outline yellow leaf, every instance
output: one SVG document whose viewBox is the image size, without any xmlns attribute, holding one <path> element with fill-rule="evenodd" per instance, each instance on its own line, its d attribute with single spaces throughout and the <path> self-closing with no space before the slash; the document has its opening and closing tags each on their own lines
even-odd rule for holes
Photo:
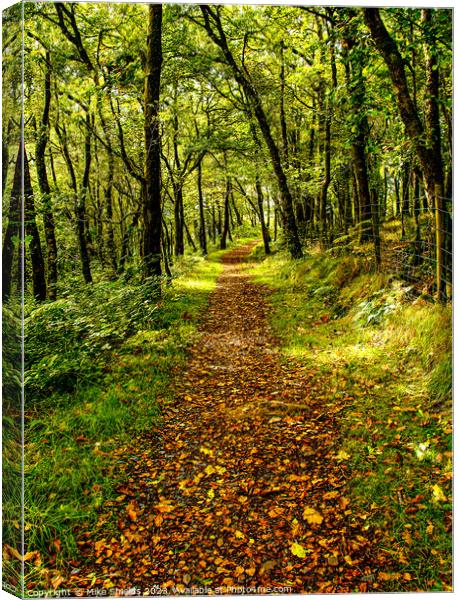
<svg viewBox="0 0 459 600">
<path fill-rule="evenodd" d="M 156 505 L 155 504 L 155 508 L 161 513 L 172 512 L 176 509 L 175 508 L 174 506 L 169 504 L 166 502 L 161 502 Z"/>
<path fill-rule="evenodd" d="M 324 500 L 337 498 L 336 497 L 340 494 L 339 493 L 338 491 L 331 491 L 324 494 L 323 497 Z"/>
<path fill-rule="evenodd" d="M 345 562 L 351 566 L 353 566 L 353 562 L 350 556 L 348 555 L 344 556 L 344 558 Z"/>
<path fill-rule="evenodd" d="M 37 551 L 30 551 L 25 554 L 23 558 L 24 561 L 30 561 L 38 557 L 39 557 L 40 553 Z"/>
<path fill-rule="evenodd" d="M 338 501 L 341 509 L 344 510 L 346 509 L 350 502 L 350 500 L 344 497 L 340 497 Z"/>
<path fill-rule="evenodd" d="M 352 456 L 349 454 L 345 451 L 342 450 L 338 452 L 338 454 L 334 457 L 338 460 L 347 460 Z"/>
<path fill-rule="evenodd" d="M 207 448 L 203 446 L 201 448 L 200 446 L 200 451 L 205 454 L 211 456 L 213 456 L 213 452 L 212 450 Z"/>
<path fill-rule="evenodd" d="M 207 497 L 211 500 L 215 497 L 215 493 L 213 489 L 210 489 L 207 494 Z"/>
<path fill-rule="evenodd" d="M 239 539 L 244 539 L 245 537 L 244 533 L 238 530 L 236 530 L 235 533 L 235 537 Z"/>
<path fill-rule="evenodd" d="M 207 475 L 211 475 L 215 473 L 216 472 L 215 468 L 211 465 L 208 465 L 205 470 L 205 471 Z"/>
<path fill-rule="evenodd" d="M 323 520 L 323 516 L 314 509 L 307 506 L 304 510 L 303 515 L 303 519 L 307 521 L 308 523 L 313 524 L 321 524 Z"/>
<path fill-rule="evenodd" d="M 300 527 L 298 520 L 296 518 L 292 520 L 292 535 L 295 536 L 296 536 L 299 531 Z"/>
<path fill-rule="evenodd" d="M 105 539 L 103 539 L 95 542 L 95 547 L 96 555 L 99 555 L 103 549 L 104 549 L 106 544 Z"/>
<path fill-rule="evenodd" d="M 404 531 L 406 532 L 403 532 L 402 536 L 406 544 L 410 545 L 412 544 L 412 540 L 411 535 L 409 531 Z"/>
<path fill-rule="evenodd" d="M 305 558 L 307 553 L 307 550 L 299 544 L 295 542 L 291 544 L 290 551 L 294 556 L 296 556 L 300 558 Z"/>
<path fill-rule="evenodd" d="M 51 584 L 54 590 L 56 590 L 64 580 L 64 579 L 61 575 L 57 575 L 51 579 Z"/>
<path fill-rule="evenodd" d="M 439 485 L 436 484 L 432 486 L 432 491 L 434 502 L 445 502 L 448 500 L 447 499 L 442 489 Z"/>
</svg>

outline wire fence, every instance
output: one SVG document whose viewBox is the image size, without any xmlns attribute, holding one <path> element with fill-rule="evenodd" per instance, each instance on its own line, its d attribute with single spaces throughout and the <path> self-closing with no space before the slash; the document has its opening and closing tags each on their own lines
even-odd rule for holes
<svg viewBox="0 0 459 600">
<path fill-rule="evenodd" d="M 375 203 L 367 208 L 367 219 L 356 223 L 346 222 L 346 216 L 336 214 L 329 218 L 329 230 L 323 227 L 310 227 L 305 236 L 309 242 L 325 244 L 329 252 L 334 255 L 349 254 L 367 262 L 369 267 L 400 279 L 412 287 L 413 293 L 444 302 L 452 299 L 453 263 L 452 198 L 443 198 L 441 203 L 448 208 L 426 207 L 420 199 L 408 208 L 400 207 L 399 213 L 391 212 L 381 215 L 381 205 Z"/>
</svg>

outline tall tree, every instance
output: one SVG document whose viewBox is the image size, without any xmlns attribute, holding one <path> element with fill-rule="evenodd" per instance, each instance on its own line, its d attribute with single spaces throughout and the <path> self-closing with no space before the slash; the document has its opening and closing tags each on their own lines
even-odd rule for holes
<svg viewBox="0 0 459 600">
<path fill-rule="evenodd" d="M 162 4 L 151 4 L 148 8 L 149 13 L 145 73 L 144 102 L 145 120 L 145 192 L 143 216 L 144 221 L 143 244 L 143 256 L 146 276 L 161 275 L 161 226 L 162 222 L 161 191 L 161 143 L 159 121 L 160 82 L 162 59 Z"/>
<path fill-rule="evenodd" d="M 38 183 L 40 188 L 43 211 L 43 223 L 46 242 L 47 262 L 47 286 L 48 296 L 50 300 L 55 300 L 57 292 L 57 247 L 55 229 L 55 223 L 52 205 L 51 190 L 49 182 L 46 161 L 46 149 L 48 145 L 49 137 L 49 119 L 51 99 L 51 76 L 52 68 L 50 51 L 46 50 L 44 63 L 45 67 L 44 88 L 44 101 L 42 114 L 37 134 L 35 156 Z"/>
<path fill-rule="evenodd" d="M 44 301 L 46 298 L 46 286 L 44 262 L 40 238 L 36 222 L 36 214 L 35 209 L 34 196 L 31 182 L 29 165 L 25 147 L 23 147 L 23 168 L 24 190 L 24 226 L 26 234 L 29 239 L 29 250 L 31 262 L 32 272 L 33 295 L 39 301 Z"/>
<path fill-rule="evenodd" d="M 22 253 L 21 232 L 21 220 L 22 216 L 21 212 L 22 196 L 22 170 L 23 160 L 22 143 L 20 143 L 15 165 L 14 175 L 8 216 L 8 223 L 5 231 L 2 250 L 2 297 L 4 302 L 11 296 L 13 277 L 13 264 L 15 252 L 15 246 L 19 247 L 19 252 Z"/>
<path fill-rule="evenodd" d="M 197 186 L 198 192 L 199 214 L 199 235 L 200 247 L 204 255 L 208 254 L 207 253 L 207 244 L 206 225 L 204 205 L 203 191 L 202 186 L 202 160 L 198 162 L 197 173 Z"/>
<path fill-rule="evenodd" d="M 426 42 L 425 46 L 427 79 L 426 84 L 426 92 L 428 99 L 426 109 L 426 128 L 423 124 L 410 92 L 405 71 L 405 62 L 402 57 L 395 41 L 388 31 L 377 8 L 365 8 L 364 13 L 364 18 L 376 46 L 386 63 L 395 93 L 400 114 L 404 124 L 406 132 L 415 148 L 431 203 L 435 207 L 436 231 L 437 291 L 439 298 L 445 297 L 446 279 L 444 266 L 444 221 L 445 205 L 443 195 L 443 183 L 441 155 L 438 151 L 439 138 L 438 117 L 438 80 L 435 72 L 438 68 L 430 43 Z M 430 23 L 431 15 L 424 13 L 424 22 Z"/>
<path fill-rule="evenodd" d="M 90 118 L 89 110 L 87 111 L 85 119 L 86 125 L 86 130 L 84 138 L 84 167 L 81 185 L 79 192 L 76 197 L 76 205 L 75 209 L 77 225 L 77 231 L 82 269 L 84 279 L 86 283 L 92 283 L 92 277 L 90 263 L 90 258 L 88 248 L 88 228 L 86 208 L 86 201 L 88 196 L 91 164 L 91 133 L 89 128 Z"/>
<path fill-rule="evenodd" d="M 227 37 L 223 27 L 220 15 L 221 7 L 202 6 L 200 6 L 204 20 L 204 26 L 209 36 L 220 49 L 236 80 L 243 89 L 258 123 L 269 152 L 272 164 L 277 180 L 282 202 L 284 229 L 288 248 L 292 257 L 297 259 L 303 255 L 294 214 L 292 196 L 289 188 L 285 171 L 282 165 L 280 152 L 272 133 L 259 93 L 246 68 L 242 65 L 238 65 L 228 43 Z"/>
</svg>

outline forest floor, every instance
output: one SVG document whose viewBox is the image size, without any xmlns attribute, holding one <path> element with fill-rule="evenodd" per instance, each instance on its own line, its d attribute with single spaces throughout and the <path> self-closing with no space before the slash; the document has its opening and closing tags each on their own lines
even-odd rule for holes
<svg viewBox="0 0 459 600">
<path fill-rule="evenodd" d="M 400 407 L 400 395 L 394 391 L 395 365 L 400 365 L 400 342 L 395 331 L 395 351 L 371 328 L 356 328 L 354 321 L 334 321 L 324 292 L 325 274 L 316 275 L 313 256 L 298 264 L 302 285 L 323 286 L 298 298 L 298 286 L 282 273 L 282 257 L 257 261 L 255 241 L 225 253 L 222 258 L 223 269 L 202 320 L 199 335 L 190 352 L 188 362 L 161 403 L 161 415 L 143 435 L 119 446 L 110 454 L 111 470 L 116 474 L 117 494 L 101 506 L 96 526 L 78 528 L 79 557 L 73 559 L 53 577 L 52 587 L 84 590 L 137 588 L 143 594 L 354 592 L 448 589 L 450 520 L 447 499 L 451 454 L 448 450 L 449 423 L 444 417 L 417 410 L 417 395 Z M 362 378 L 338 373 L 343 361 L 330 353 L 329 334 L 334 344 L 351 343 L 363 354 L 373 338 L 384 360 L 359 357 Z M 441 308 L 432 319 L 432 328 L 447 323 Z M 312 364 L 297 354 L 299 337 L 303 351 L 314 358 Z M 426 324 L 425 312 L 433 309 L 421 305 L 415 316 Z M 345 350 L 345 368 L 353 369 L 349 344 Z M 327 258 L 326 264 L 347 270 L 349 265 Z M 295 337 L 295 352 L 288 336 L 288 326 Z M 333 360 L 332 370 L 325 368 L 324 360 Z M 343 414 L 351 414 L 351 424 L 343 422 Z M 412 339 L 409 357 L 417 356 Z M 407 383 L 400 370 L 397 382 Z M 420 379 L 414 368 L 408 376 Z M 419 331 L 415 320 L 411 330 Z"/>
<path fill-rule="evenodd" d="M 330 404 L 325 381 L 300 364 L 281 360 L 279 343 L 269 324 L 268 286 L 252 283 L 249 256 L 255 244 L 249 244 L 223 255 L 224 270 L 212 295 L 198 341 L 193 346 L 187 369 L 176 381 L 174 398 L 162 406 L 162 422 L 134 444 L 117 450 L 115 455 L 123 484 L 118 488 L 119 496 L 102 509 L 97 526 L 83 535 L 79 542 L 84 564 L 75 564 L 71 576 L 61 586 L 75 588 L 138 588 L 151 594 L 170 593 L 235 593 L 242 591 L 321 592 L 381 591 L 392 570 L 407 584 L 412 575 L 400 573 L 404 565 L 396 565 L 384 547 L 382 531 L 367 524 L 368 512 L 355 510 L 351 504 L 350 475 L 335 415 L 343 409 L 340 403 Z"/>
</svg>

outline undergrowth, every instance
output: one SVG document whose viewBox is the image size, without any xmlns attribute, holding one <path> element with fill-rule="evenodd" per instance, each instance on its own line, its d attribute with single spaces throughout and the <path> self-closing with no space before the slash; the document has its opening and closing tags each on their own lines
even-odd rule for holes
<svg viewBox="0 0 459 600">
<path fill-rule="evenodd" d="M 265 258 L 258 246 L 252 255 L 258 262 L 254 270 L 254 280 L 275 289 L 269 298 L 272 305 L 271 326 L 282 341 L 284 359 L 301 361 L 309 370 L 312 379 L 319 379 L 327 393 L 325 408 L 337 414 L 341 437 L 342 453 L 352 475 L 347 488 L 353 499 L 353 510 L 367 511 L 367 524 L 385 541 L 382 548 L 393 567 L 376 575 L 380 591 L 422 591 L 451 589 L 451 405 L 452 327 L 450 307 L 437 305 L 415 294 L 408 284 L 383 274 L 371 272 L 365 259 L 357 256 L 332 257 L 316 249 L 303 259 L 292 261 L 282 251 Z"/>
<path fill-rule="evenodd" d="M 53 567 L 69 560 L 77 551 L 75 532 L 83 523 L 88 527 L 97 519 L 97 508 L 116 492 L 116 467 L 111 459 L 111 450 L 133 440 L 154 424 L 160 423 L 160 403 L 167 402 L 173 375 L 185 364 L 187 348 L 196 337 L 198 321 L 221 269 L 219 261 L 220 252 L 213 252 L 208 258 L 186 257 L 177 263 L 172 281 L 162 283 L 162 293 L 158 294 L 156 282 L 130 283 L 104 282 L 68 293 L 66 297 L 38 308 L 29 307 L 26 324 L 25 501 L 26 548 L 30 555 L 28 563 L 29 577 L 46 565 Z"/>
</svg>

